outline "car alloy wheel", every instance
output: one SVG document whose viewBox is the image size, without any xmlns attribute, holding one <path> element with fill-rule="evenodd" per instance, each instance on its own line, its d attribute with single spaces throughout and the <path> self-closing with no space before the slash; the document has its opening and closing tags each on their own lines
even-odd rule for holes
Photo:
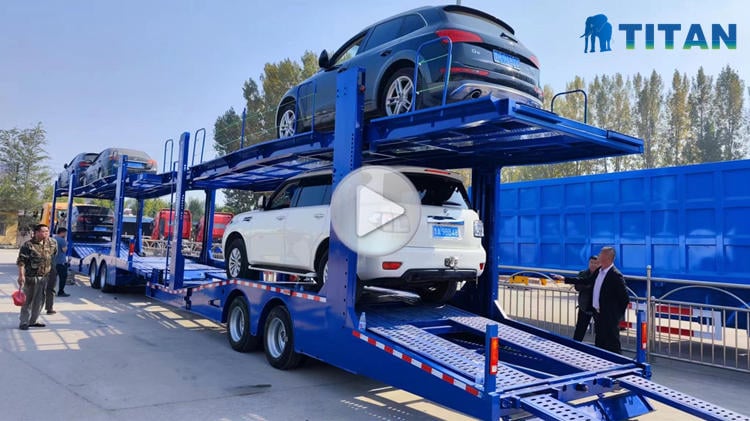
<svg viewBox="0 0 750 421">
<path fill-rule="evenodd" d="M 295 102 L 291 102 L 282 106 L 278 121 L 278 137 L 283 138 L 290 137 L 296 134 L 296 116 L 295 109 L 296 107 Z"/>
<path fill-rule="evenodd" d="M 411 111 L 413 99 L 413 79 L 412 69 L 406 68 L 398 71 L 392 76 L 387 86 L 384 101 L 384 109 L 387 116 L 402 114 L 406 112 Z"/>
</svg>

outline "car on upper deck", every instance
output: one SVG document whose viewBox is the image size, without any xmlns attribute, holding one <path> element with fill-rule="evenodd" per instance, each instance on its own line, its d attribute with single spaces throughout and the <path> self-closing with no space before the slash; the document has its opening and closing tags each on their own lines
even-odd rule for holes
<svg viewBox="0 0 750 421">
<path fill-rule="evenodd" d="M 418 167 L 397 167 L 392 168 L 400 172 L 412 183 L 421 199 L 421 218 L 415 234 L 404 247 L 390 254 L 381 256 L 358 256 L 358 287 L 369 286 L 388 287 L 417 293 L 425 302 L 444 302 L 453 297 L 459 282 L 475 280 L 483 272 L 486 256 L 482 243 L 483 225 L 476 212 L 471 209 L 467 193 L 459 176 L 447 171 Z M 263 209 L 235 215 L 225 229 L 222 241 L 228 278 L 254 278 L 263 270 L 285 271 L 289 273 L 315 274 L 315 289 L 321 288 L 328 277 L 328 248 L 331 220 L 332 174 L 329 169 L 302 174 L 283 182 L 271 196 Z"/>
<path fill-rule="evenodd" d="M 319 56 L 319 72 L 285 92 L 277 108 L 276 118 L 277 136 L 283 138 L 311 130 L 325 130 L 333 127 L 335 109 L 337 73 L 346 68 L 361 67 L 365 69 L 364 109 L 366 118 L 400 114 L 412 109 L 415 72 L 415 61 L 419 52 L 416 95 L 417 109 L 441 104 L 444 81 L 448 78 L 447 103 L 490 95 L 506 97 L 538 107 L 542 105 L 543 95 L 539 80 L 540 68 L 537 58 L 519 40 L 511 26 L 494 16 L 472 8 L 456 5 L 441 6 L 419 8 L 386 19 L 362 30 L 331 55 L 324 49 Z M 449 66 L 446 60 L 451 49 Z"/>
<path fill-rule="evenodd" d="M 89 184 L 99 179 L 104 178 L 116 174 L 119 163 L 120 155 L 127 155 L 127 173 L 131 174 L 138 173 L 148 173 L 155 174 L 157 171 L 157 163 L 145 152 L 133 149 L 111 147 L 103 150 L 93 161 L 85 173 L 85 184 Z"/>
<path fill-rule="evenodd" d="M 64 164 L 64 170 L 58 174 L 58 188 L 67 188 L 71 179 L 72 179 L 74 173 L 78 172 L 77 186 L 81 186 L 85 179 L 85 172 L 92 162 L 96 158 L 98 154 L 89 152 L 90 153 L 81 153 L 77 155 L 68 163 Z"/>
</svg>

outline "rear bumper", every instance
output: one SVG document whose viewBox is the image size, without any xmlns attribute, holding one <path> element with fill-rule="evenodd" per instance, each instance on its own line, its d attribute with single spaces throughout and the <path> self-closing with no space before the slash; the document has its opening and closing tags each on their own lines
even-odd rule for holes
<svg viewBox="0 0 750 421">
<path fill-rule="evenodd" d="M 442 249 L 411 247 L 405 247 L 395 253 L 387 256 L 377 256 L 359 257 L 358 262 L 358 275 L 367 285 L 396 285 L 394 284 L 441 282 L 455 280 L 472 280 L 482 274 L 486 258 L 486 254 L 483 248 L 469 249 Z M 383 262 L 400 262 L 401 266 L 395 270 L 383 270 Z M 445 267 L 445 261 L 449 258 L 457 259 L 457 265 L 453 268 Z"/>
</svg>

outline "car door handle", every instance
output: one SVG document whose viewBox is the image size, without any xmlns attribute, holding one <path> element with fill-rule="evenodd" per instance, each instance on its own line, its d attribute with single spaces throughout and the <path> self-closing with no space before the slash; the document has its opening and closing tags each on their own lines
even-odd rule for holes
<svg viewBox="0 0 750 421">
<path fill-rule="evenodd" d="M 380 53 L 380 56 L 384 57 L 389 55 L 390 53 L 391 55 L 392 50 L 388 49 L 389 50 L 385 50 Z"/>
<path fill-rule="evenodd" d="M 316 213 L 315 215 L 314 213 L 314 218 L 319 219 L 324 217 L 326 215 L 323 213 Z"/>
<path fill-rule="evenodd" d="M 282 220 L 285 219 L 285 216 L 281 215 L 280 216 L 276 216 L 277 221 L 278 220 Z"/>
<path fill-rule="evenodd" d="M 244 217 L 243 220 L 244 221 L 246 222 L 251 220 L 252 218 L 252 216 L 246 216 L 248 217 Z"/>
</svg>

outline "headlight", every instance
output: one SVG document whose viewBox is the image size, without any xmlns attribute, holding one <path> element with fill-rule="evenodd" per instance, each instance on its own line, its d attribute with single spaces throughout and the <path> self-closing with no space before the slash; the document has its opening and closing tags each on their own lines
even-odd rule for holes
<svg viewBox="0 0 750 421">
<path fill-rule="evenodd" d="M 475 220 L 473 226 L 473 233 L 474 237 L 481 238 L 484 236 L 484 226 L 482 221 L 480 220 Z"/>
</svg>

